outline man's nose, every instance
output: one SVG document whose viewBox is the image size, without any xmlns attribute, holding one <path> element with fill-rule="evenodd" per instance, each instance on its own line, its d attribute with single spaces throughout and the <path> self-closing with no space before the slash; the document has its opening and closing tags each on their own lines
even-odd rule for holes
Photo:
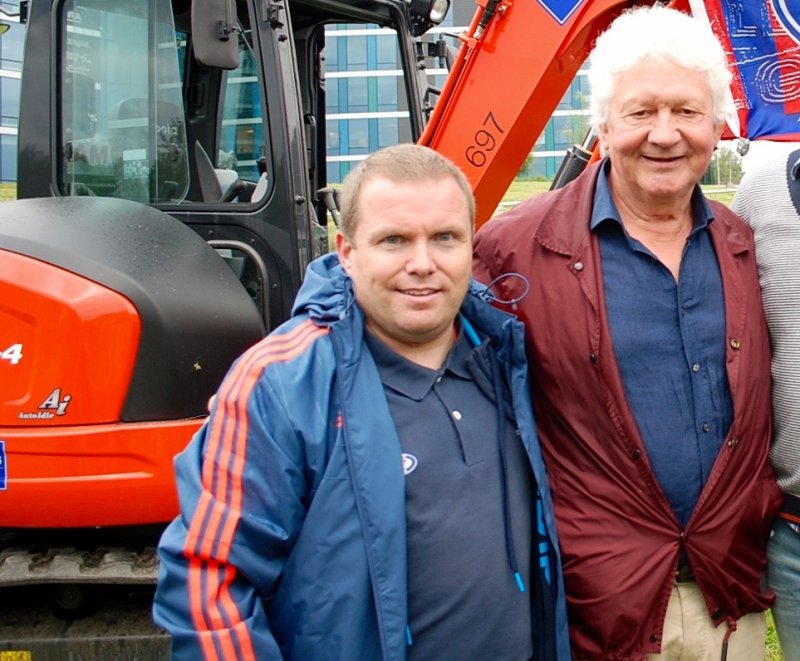
<svg viewBox="0 0 800 661">
<path fill-rule="evenodd" d="M 673 144 L 681 139 L 678 121 L 670 109 L 665 108 L 659 110 L 652 119 L 653 123 L 649 134 L 649 138 L 651 142 L 662 145 Z"/>
<path fill-rule="evenodd" d="M 418 241 L 413 243 L 406 267 L 409 273 L 426 274 L 433 272 L 436 267 L 431 251 L 431 247 L 428 241 Z"/>
</svg>

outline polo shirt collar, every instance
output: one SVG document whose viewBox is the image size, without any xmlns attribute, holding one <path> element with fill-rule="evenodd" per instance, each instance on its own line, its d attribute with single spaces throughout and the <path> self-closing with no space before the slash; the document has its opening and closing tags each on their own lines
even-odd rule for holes
<svg viewBox="0 0 800 661">
<path fill-rule="evenodd" d="M 472 379 L 467 367 L 467 361 L 473 349 L 471 344 L 463 332 L 459 332 L 458 338 L 451 349 L 442 368 L 435 370 L 414 363 L 392 350 L 372 332 L 365 330 L 365 341 L 378 368 L 382 384 L 415 401 L 421 401 L 430 391 L 439 375 L 447 371 L 462 379 Z"/>
</svg>

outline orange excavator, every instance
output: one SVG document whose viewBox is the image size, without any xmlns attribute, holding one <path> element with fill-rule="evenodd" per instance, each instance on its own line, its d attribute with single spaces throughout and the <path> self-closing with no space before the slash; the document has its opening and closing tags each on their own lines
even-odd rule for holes
<svg viewBox="0 0 800 661">
<path fill-rule="evenodd" d="M 154 584 L 157 567 L 153 549 L 160 530 L 178 511 L 171 460 L 205 419 L 208 402 L 234 358 L 288 316 L 307 263 L 326 250 L 327 138 L 339 130 L 338 121 L 327 122 L 327 101 L 338 89 L 336 78 L 326 81 L 325 63 L 344 42 L 339 35 L 362 24 L 382 27 L 380 47 L 394 62 L 390 88 L 406 111 L 393 125 L 398 134 L 417 139 L 424 125 L 425 61 L 417 39 L 446 16 L 448 0 L 38 0 L 9 18 L 26 26 L 18 140 L 17 199 L 0 205 L 0 591 L 0 658 L 7 649 L 35 658 L 157 658 L 166 655 L 166 640 L 151 624 L 147 600 L 128 610 L 128 593 Z M 51 599 L 58 616 L 93 616 L 64 625 L 40 609 Z M 88 607 L 112 586 L 127 592 L 98 609 Z"/>
<path fill-rule="evenodd" d="M 595 36 L 629 3 L 616 0 L 573 1 L 574 11 L 558 23 L 542 3 L 490 0 L 476 15 L 427 126 L 417 82 L 412 40 L 422 19 L 404 15 L 406 4 L 375 0 L 375 7 L 317 0 L 280 4 L 203 0 L 157 0 L 152 4 L 35 2 L 25 17 L 28 29 L 20 112 L 18 201 L 4 205 L 0 225 L 0 462 L 0 528 L 29 528 L 123 526 L 166 522 L 176 511 L 170 460 L 201 422 L 207 401 L 235 356 L 287 316 L 306 263 L 320 250 L 318 218 L 324 213 L 317 191 L 325 188 L 324 91 L 320 68 L 327 22 L 361 20 L 394 26 L 407 71 L 412 136 L 455 159 L 473 181 L 481 221 L 489 217 L 584 59 Z M 224 167 L 217 154 L 245 138 L 257 144 L 245 168 Z M 248 111 L 260 103 L 258 118 L 224 114 L 248 92 Z M 249 73 L 260 82 L 255 94 L 232 81 Z M 250 131 L 234 133 L 237 121 Z"/>
<path fill-rule="evenodd" d="M 425 73 L 428 55 L 443 48 L 424 34 L 445 17 L 445 0 L 38 0 L 22 4 L 19 20 L 27 25 L 19 130 L 18 200 L 0 205 L 0 589 L 45 584 L 59 586 L 56 604 L 64 612 L 85 603 L 75 588 L 95 584 L 150 585 L 155 578 L 154 535 L 177 511 L 171 462 L 205 418 L 208 401 L 234 358 L 287 317 L 307 263 L 327 248 L 325 221 L 331 199 L 326 163 L 332 143 L 344 138 L 325 110 L 347 76 L 325 76 L 325 60 L 340 51 L 336 37 L 359 23 L 386 27 L 400 70 L 393 89 L 407 110 L 398 134 L 438 149 L 462 167 L 474 187 L 480 223 L 488 220 L 589 52 L 596 36 L 625 8 L 644 3 L 627 0 L 481 0 L 434 107 Z M 20 649 L 38 637 L 23 610 L 0 614 L 0 649 Z M 568 180 L 593 156 L 591 139 L 574 149 L 561 176 Z M 164 638 L 149 629 L 136 640 L 150 640 L 163 654 Z M 56 634 L 56 647 L 85 644 L 88 633 L 67 640 Z M 119 633 L 106 636 L 120 659 Z M 690 0 L 676 0 L 673 5 L 688 12 Z"/>
</svg>

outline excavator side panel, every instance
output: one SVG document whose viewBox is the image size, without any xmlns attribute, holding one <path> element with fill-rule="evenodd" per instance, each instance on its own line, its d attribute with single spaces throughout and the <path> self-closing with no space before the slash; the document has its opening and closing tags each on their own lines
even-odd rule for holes
<svg viewBox="0 0 800 661">
<path fill-rule="evenodd" d="M 133 305 L 122 295 L 88 279 L 34 258 L 0 249 L 0 415 L 0 426 L 30 427 L 111 422 L 118 420 L 127 394 L 139 344 L 140 326 L 139 316 Z"/>
<path fill-rule="evenodd" d="M 2 457 L 5 470 L 5 489 L 2 493 L 3 526 L 13 528 L 73 528 L 151 524 L 170 520 L 178 510 L 172 462 L 174 456 L 184 448 L 204 419 L 166 422 L 122 423 L 65 427 L 12 428 L 0 427 L 0 442 L 4 448 Z"/>
</svg>

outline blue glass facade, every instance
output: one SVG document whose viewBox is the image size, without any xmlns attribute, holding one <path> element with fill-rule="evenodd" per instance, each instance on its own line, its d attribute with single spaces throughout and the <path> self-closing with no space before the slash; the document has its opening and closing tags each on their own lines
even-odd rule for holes
<svg viewBox="0 0 800 661">
<path fill-rule="evenodd" d="M 376 149 L 412 139 L 403 86 L 403 81 L 394 32 L 387 30 L 343 25 L 326 31 L 325 64 L 326 68 L 327 174 L 329 182 L 340 182 L 354 164 Z"/>
<path fill-rule="evenodd" d="M 328 122 L 327 150 L 329 182 L 339 182 L 354 164 L 378 148 L 411 139 L 406 109 L 401 105 L 404 99 L 400 66 L 391 32 L 376 28 L 369 30 L 352 26 L 339 26 L 326 32 L 326 103 Z M 588 127 L 588 80 L 580 73 L 559 103 L 556 111 L 535 145 L 531 160 L 521 174 L 525 177 L 553 179 L 568 148 L 583 141 Z M 430 31 L 456 32 L 466 29 L 472 18 L 475 6 L 473 2 L 454 0 L 453 6 L 441 28 Z M 441 87 L 446 74 L 445 70 L 428 70 L 432 86 Z"/>
<path fill-rule="evenodd" d="M 330 183 L 340 182 L 354 164 L 376 149 L 411 139 L 411 134 L 395 37 L 393 32 L 375 27 L 332 25 L 326 32 L 326 50 L 327 172 Z M 583 140 L 587 126 L 586 114 L 588 86 L 585 76 L 579 74 L 561 101 L 551 120 L 537 142 L 524 176 L 550 179 L 554 176 L 568 147 Z M 21 63 L 25 28 L 11 18 L 9 30 L 0 37 L 0 182 L 16 181 L 16 155 Z M 243 64 L 236 81 L 239 93 L 228 96 L 225 102 L 237 105 L 227 109 L 221 141 L 239 156 L 239 165 L 255 169 L 263 127 L 260 122 L 246 121 L 248 105 L 252 106 L 252 117 L 260 118 L 259 96 Z M 471 20 L 475 5 L 469 0 L 454 0 L 453 6 L 439 31 L 455 32 L 465 29 Z M 431 84 L 442 86 L 446 71 L 429 68 Z M 10 14 L 18 11 L 18 2 L 0 1 L 0 7 Z"/>
<path fill-rule="evenodd" d="M 0 36 L 0 182 L 15 182 L 17 175 L 16 151 L 17 147 L 17 130 L 19 114 L 20 79 L 25 30 L 15 18 L 6 18 L 0 13 L 0 21 L 8 26 L 8 30 Z M 9 14 L 16 14 L 20 8 L 18 2 L 0 2 L 0 8 Z"/>
</svg>

